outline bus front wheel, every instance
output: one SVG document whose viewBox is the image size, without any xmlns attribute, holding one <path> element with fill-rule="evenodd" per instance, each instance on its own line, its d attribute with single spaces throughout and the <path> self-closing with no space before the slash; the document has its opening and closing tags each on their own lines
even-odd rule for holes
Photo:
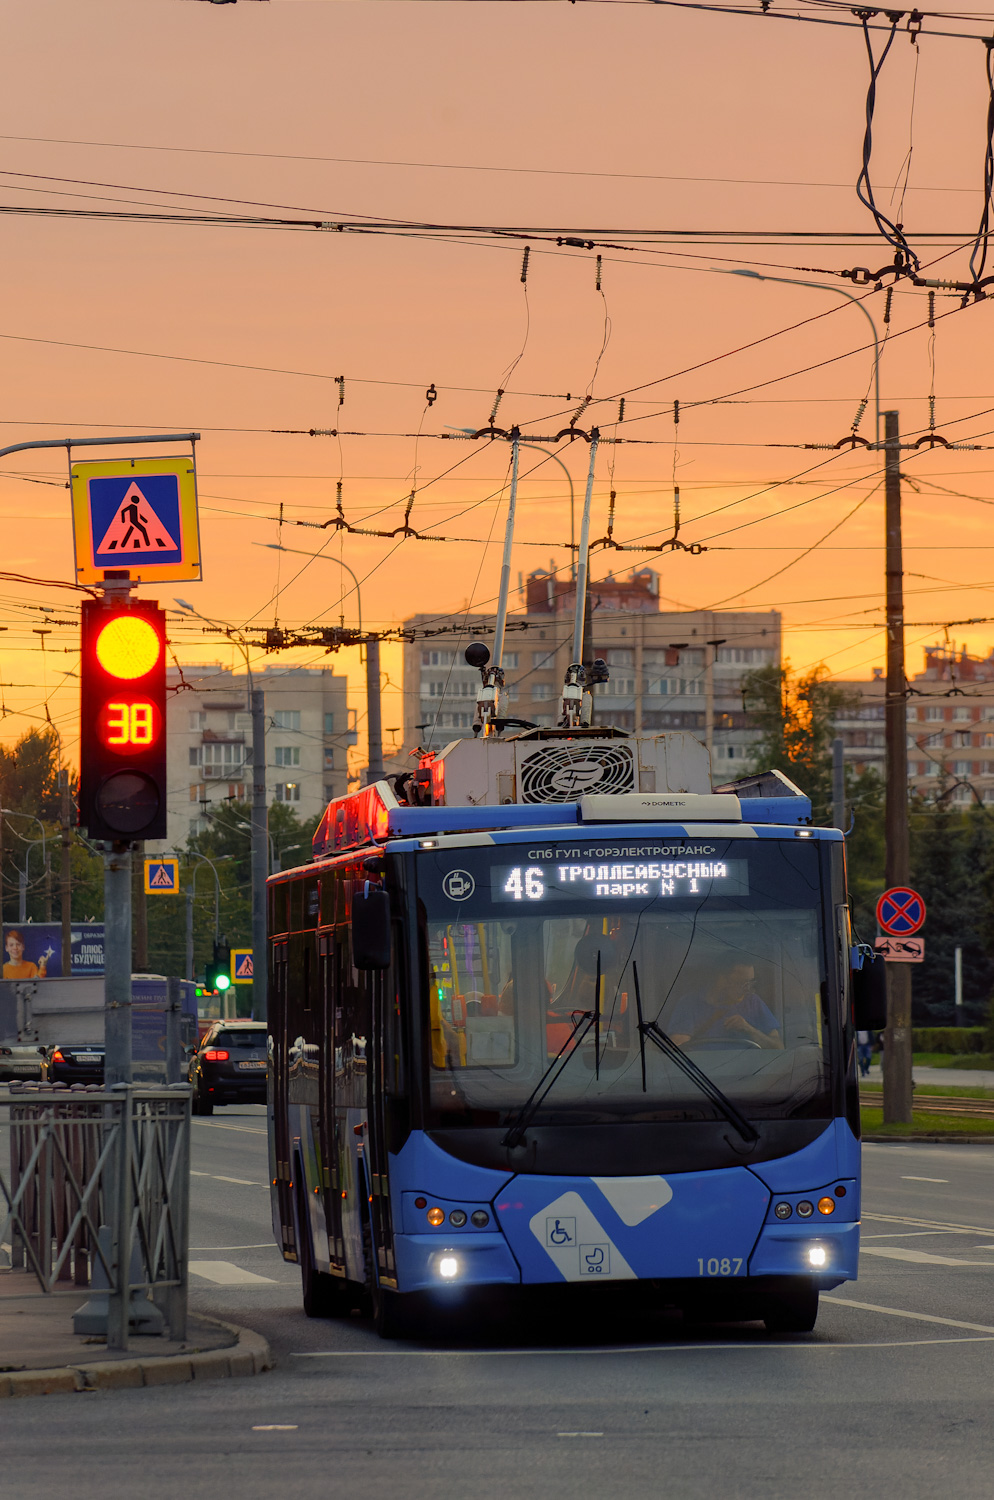
<svg viewBox="0 0 994 1500">
<path fill-rule="evenodd" d="M 317 1269 L 314 1263 L 313 1247 L 307 1210 L 302 1191 L 298 1187 L 298 1251 L 302 1282 L 302 1296 L 304 1312 L 308 1318 L 328 1318 L 343 1315 L 348 1309 L 347 1300 L 343 1294 L 343 1284 L 340 1279 Z"/>
<path fill-rule="evenodd" d="M 796 1333 L 813 1331 L 817 1318 L 819 1307 L 819 1288 L 806 1278 L 787 1278 L 769 1294 L 765 1304 L 763 1319 L 768 1333 Z"/>
</svg>

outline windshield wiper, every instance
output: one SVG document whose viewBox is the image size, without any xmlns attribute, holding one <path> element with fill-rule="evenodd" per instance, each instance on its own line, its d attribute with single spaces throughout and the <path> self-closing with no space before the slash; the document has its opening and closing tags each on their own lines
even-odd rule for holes
<svg viewBox="0 0 994 1500">
<path fill-rule="evenodd" d="M 529 1123 L 574 1055 L 580 1051 L 580 1045 L 593 1026 L 595 1028 L 595 1042 L 599 1053 L 599 1044 L 600 978 L 601 974 L 600 953 L 598 948 L 597 957 L 593 1011 L 571 1012 L 574 1027 L 541 1077 L 532 1093 L 518 1112 L 516 1119 L 502 1139 L 501 1144 L 510 1149 L 519 1145 L 524 1138 Z"/>
<path fill-rule="evenodd" d="M 694 1082 L 719 1110 L 745 1141 L 751 1144 L 759 1140 L 759 1133 L 751 1123 L 744 1118 L 716 1084 L 655 1021 L 644 1022 L 637 969 L 637 964 L 632 963 L 643 1074 L 643 1092 L 645 1088 L 645 1065 L 644 1042 L 646 1038 L 650 1040 Z"/>
</svg>

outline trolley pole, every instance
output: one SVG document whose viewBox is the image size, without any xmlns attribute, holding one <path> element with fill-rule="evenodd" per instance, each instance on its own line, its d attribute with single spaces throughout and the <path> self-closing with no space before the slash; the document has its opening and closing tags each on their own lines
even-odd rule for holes
<svg viewBox="0 0 994 1500">
<path fill-rule="evenodd" d="M 371 636 L 366 640 L 366 681 L 367 703 L 368 761 L 366 781 L 370 784 L 382 778 L 384 773 L 382 733 L 380 666 L 380 643 L 378 638 Z"/>
<path fill-rule="evenodd" d="M 909 884 L 909 848 L 906 702 L 903 600 L 903 570 L 899 414 L 889 410 L 884 413 L 885 428 L 886 605 L 887 635 L 886 722 L 886 886 L 890 888 Z M 887 1023 L 884 1059 L 884 1123 L 908 1123 L 912 1122 L 911 971 L 907 963 L 887 963 Z"/>
</svg>

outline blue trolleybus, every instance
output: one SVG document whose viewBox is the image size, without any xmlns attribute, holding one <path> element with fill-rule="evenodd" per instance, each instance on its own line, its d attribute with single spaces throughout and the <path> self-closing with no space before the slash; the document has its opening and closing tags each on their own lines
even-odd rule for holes
<svg viewBox="0 0 994 1500">
<path fill-rule="evenodd" d="M 651 1300 L 728 1318 L 762 1319 L 771 1331 L 806 1331 L 815 1324 L 819 1292 L 856 1277 L 860 1215 L 858 1113 L 843 835 L 810 825 L 810 802 L 775 771 L 712 791 L 705 751 L 689 735 L 625 736 L 577 727 L 458 742 L 411 773 L 332 802 L 314 839 L 313 862 L 269 880 L 270 1149 L 274 1228 L 285 1258 L 300 1264 L 306 1313 L 327 1317 L 365 1297 L 382 1334 L 398 1330 L 411 1296 L 440 1290 L 637 1281 Z"/>
</svg>

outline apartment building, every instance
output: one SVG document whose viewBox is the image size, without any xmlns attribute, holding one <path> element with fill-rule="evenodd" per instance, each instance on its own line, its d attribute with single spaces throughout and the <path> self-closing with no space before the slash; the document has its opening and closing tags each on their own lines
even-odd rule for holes
<svg viewBox="0 0 994 1500">
<path fill-rule="evenodd" d="M 248 801 L 252 796 L 252 729 L 248 676 L 219 665 L 195 664 L 168 669 L 167 736 L 169 806 L 167 847 L 183 847 L 188 836 L 206 829 L 210 807 L 228 800 Z M 347 749 L 356 743 L 355 712 L 347 707 L 347 678 L 327 669 L 272 667 L 253 672 L 252 686 L 265 694 L 267 804 L 288 803 L 302 820 L 322 812 L 328 801 L 347 792 Z"/>
<path fill-rule="evenodd" d="M 964 647 L 941 645 L 924 648 L 924 670 L 911 677 L 906 705 L 909 786 L 922 797 L 931 798 L 941 786 L 954 804 L 994 803 L 994 652 L 987 658 L 971 657 Z M 840 683 L 858 700 L 853 710 L 835 722 L 844 744 L 845 759 L 859 772 L 871 766 L 885 775 L 885 682 L 882 669 L 877 668 L 871 681 Z"/>
<path fill-rule="evenodd" d="M 646 567 L 624 578 L 608 577 L 590 585 L 592 657 L 602 657 L 610 667 L 610 681 L 595 688 L 594 722 L 645 734 L 670 729 L 687 729 L 711 747 L 715 777 L 728 779 L 749 763 L 757 734 L 747 726 L 740 691 L 745 673 L 781 660 L 781 617 L 775 612 L 712 613 L 701 611 L 660 611 L 658 574 Z M 509 714 L 543 727 L 556 724 L 565 670 L 571 660 L 575 594 L 572 582 L 540 569 L 529 576 L 521 592 L 522 610 L 509 614 L 504 654 Z M 475 614 L 453 617 L 457 633 L 408 643 L 404 650 L 404 749 L 390 768 L 401 768 L 409 751 L 419 744 L 439 748 L 452 740 L 471 736 L 480 673 L 464 663 L 463 651 L 471 638 L 492 642 L 493 615 Z M 438 624 L 438 616 L 418 615 L 404 622 L 406 629 Z"/>
</svg>

